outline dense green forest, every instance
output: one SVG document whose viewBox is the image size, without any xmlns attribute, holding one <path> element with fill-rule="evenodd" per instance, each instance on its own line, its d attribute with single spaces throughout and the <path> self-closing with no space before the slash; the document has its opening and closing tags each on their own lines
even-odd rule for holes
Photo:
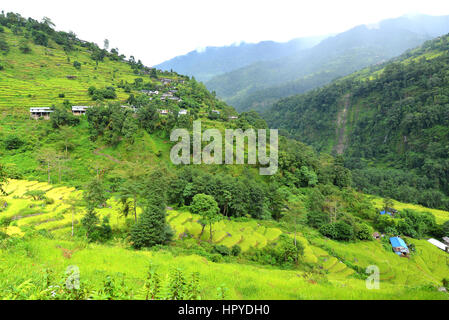
<svg viewBox="0 0 449 320">
<path fill-rule="evenodd" d="M 449 182 L 448 141 L 449 141 L 448 76 L 449 56 L 447 52 L 449 36 L 445 35 L 427 43 L 417 49 L 409 51 L 393 61 L 361 71 L 325 87 L 306 94 L 280 100 L 265 116 L 271 126 L 283 129 L 289 135 L 314 146 L 317 150 L 336 151 L 339 144 L 344 148 L 345 165 L 353 171 L 354 186 L 362 191 L 396 198 L 400 200 L 417 203 L 436 208 L 448 208 Z"/>
</svg>

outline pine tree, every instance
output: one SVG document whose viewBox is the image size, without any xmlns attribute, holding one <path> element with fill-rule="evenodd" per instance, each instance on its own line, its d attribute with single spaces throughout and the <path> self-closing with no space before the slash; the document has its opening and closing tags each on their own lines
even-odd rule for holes
<svg viewBox="0 0 449 320">
<path fill-rule="evenodd" d="M 165 243 L 171 239 L 173 235 L 173 233 L 166 221 L 166 184 L 164 173 L 159 170 L 155 170 L 148 178 L 145 190 L 147 190 L 144 201 L 143 211 L 136 224 L 133 225 L 131 232 L 131 239 L 133 246 L 137 249 L 144 247 L 151 247 L 155 245 Z"/>
<path fill-rule="evenodd" d="M 165 213 L 156 206 L 151 205 L 144 208 L 144 210 L 140 216 L 138 222 L 134 224 L 131 232 L 131 239 L 133 246 L 137 249 L 144 247 L 151 247 L 157 244 L 161 244 L 165 242 L 166 238 L 165 232 Z"/>
<path fill-rule="evenodd" d="M 82 225 L 86 228 L 86 236 L 89 240 L 93 240 L 94 236 L 93 234 L 96 230 L 99 223 L 99 219 L 95 211 L 99 206 L 103 206 L 107 199 L 105 193 L 103 186 L 100 180 L 95 177 L 87 186 L 86 191 L 83 196 L 84 200 L 87 205 L 87 212 L 81 221 Z"/>
<path fill-rule="evenodd" d="M 95 230 L 98 223 L 99 223 L 99 219 L 94 209 L 92 208 L 88 208 L 88 210 L 84 217 L 82 218 L 81 222 L 83 226 L 86 230 L 86 238 L 91 240 L 92 234 Z"/>
</svg>

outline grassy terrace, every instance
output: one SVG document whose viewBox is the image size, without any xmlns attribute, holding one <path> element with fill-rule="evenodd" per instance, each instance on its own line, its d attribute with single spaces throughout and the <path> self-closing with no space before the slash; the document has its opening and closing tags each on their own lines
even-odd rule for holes
<svg viewBox="0 0 449 320">
<path fill-rule="evenodd" d="M 133 83 L 135 78 L 141 77 L 148 81 L 149 76 L 136 76 L 129 65 L 123 62 L 113 61 L 108 58 L 96 65 L 86 48 L 78 47 L 74 51 L 64 52 L 60 46 L 51 41 L 50 48 L 34 45 L 29 40 L 29 45 L 32 50 L 30 54 L 23 54 L 19 49 L 19 42 L 22 37 L 13 34 L 9 29 L 5 28 L 4 38 L 10 47 L 9 53 L 0 57 L 0 61 L 6 68 L 0 72 L 0 111 L 10 111 L 13 107 L 15 113 L 28 113 L 28 107 L 47 107 L 60 104 L 67 99 L 75 105 L 93 105 L 94 103 L 88 95 L 87 90 L 92 85 L 101 88 L 106 86 L 117 85 L 121 80 Z M 130 95 L 117 87 L 117 101 L 125 101 Z M 76 61 L 81 62 L 80 70 L 76 69 L 72 64 Z M 70 80 L 66 77 L 73 76 L 77 79 Z M 64 94 L 63 98 L 58 96 Z"/>
<path fill-rule="evenodd" d="M 19 238 L 31 227 L 50 231 L 56 239 L 35 238 L 24 248 L 13 251 L 0 251 L 1 271 L 0 282 L 19 282 L 38 274 L 46 266 L 61 272 L 69 265 L 79 265 L 83 279 L 93 283 L 100 281 L 98 275 L 110 274 L 124 279 L 130 287 L 138 291 L 150 263 L 165 273 L 175 266 L 188 272 L 199 271 L 202 284 L 202 297 L 213 299 L 218 286 L 224 286 L 230 290 L 228 298 L 235 299 L 356 299 L 448 299 L 446 294 L 424 289 L 428 284 L 436 284 L 449 273 L 449 256 L 423 240 L 405 239 L 416 245 L 416 252 L 410 259 L 400 258 L 391 251 L 389 247 L 380 241 L 365 241 L 354 243 L 344 243 L 323 238 L 314 230 L 304 227 L 298 235 L 298 239 L 304 246 L 304 262 L 320 265 L 327 277 L 314 279 L 307 272 L 282 270 L 244 263 L 215 263 L 196 255 L 175 255 L 167 250 L 153 251 L 134 251 L 120 243 L 111 245 L 87 244 L 70 240 L 72 216 L 66 201 L 70 196 L 80 197 L 82 192 L 69 187 L 49 185 L 43 182 L 19 180 L 11 180 L 6 189 L 9 195 L 0 200 L 8 205 L 0 212 L 0 217 L 7 217 L 15 219 L 6 232 Z M 282 229 L 260 221 L 251 220 L 245 221 L 222 221 L 214 225 L 213 243 L 228 246 L 239 244 L 243 251 L 262 248 L 283 233 Z M 176 233 L 174 245 L 183 239 L 182 235 L 188 233 L 198 240 L 202 227 L 197 221 L 198 217 L 186 211 L 169 210 L 167 220 Z M 380 268 L 381 290 L 368 290 L 365 286 L 365 281 L 358 276 L 353 266 L 364 268 L 370 265 L 376 265 Z M 106 208 L 97 210 L 101 216 L 109 216 L 112 228 L 116 230 L 124 227 L 125 219 L 118 214 L 118 203 L 111 199 Z M 47 204 L 43 201 L 35 201 L 23 194 L 30 190 L 45 190 L 47 197 L 53 199 L 55 203 Z M 209 241 L 209 231 L 207 226 L 201 240 Z M 21 271 L 7 277 L 13 267 Z M 83 213 L 79 212 L 75 217 L 75 224 Z"/>
</svg>

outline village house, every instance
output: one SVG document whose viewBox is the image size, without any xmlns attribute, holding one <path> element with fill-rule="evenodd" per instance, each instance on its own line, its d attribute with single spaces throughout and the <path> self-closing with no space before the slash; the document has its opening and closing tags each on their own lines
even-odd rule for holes
<svg viewBox="0 0 449 320">
<path fill-rule="evenodd" d="M 381 237 L 382 236 L 378 233 L 380 232 L 374 232 L 372 235 L 374 239 L 380 239 Z"/>
<path fill-rule="evenodd" d="M 138 109 L 134 106 L 121 105 L 122 108 L 130 109 L 134 112 L 138 111 L 136 110 Z"/>
<path fill-rule="evenodd" d="M 180 109 L 178 113 L 178 115 L 187 115 L 188 114 L 188 110 L 184 109 Z"/>
<path fill-rule="evenodd" d="M 164 115 L 168 115 L 169 113 L 173 113 L 169 110 L 165 109 L 159 109 L 157 110 L 159 114 Z"/>
<path fill-rule="evenodd" d="M 435 239 L 431 238 L 432 239 L 428 239 L 428 242 L 440 249 L 444 251 L 449 253 L 449 246 Z"/>
<path fill-rule="evenodd" d="M 89 106 L 72 106 L 72 114 L 76 116 L 85 115 L 87 109 L 91 107 Z"/>
<path fill-rule="evenodd" d="M 50 114 L 54 111 L 49 107 L 42 107 L 38 108 L 30 108 L 30 114 L 33 119 L 45 118 L 43 119 L 48 120 L 50 119 Z"/>
<path fill-rule="evenodd" d="M 212 110 L 212 113 L 218 114 L 219 116 L 220 112 L 219 110 L 218 110 Z"/>
<path fill-rule="evenodd" d="M 380 211 L 380 215 L 384 215 L 386 214 L 392 217 L 394 217 L 398 212 L 397 210 L 390 208 L 386 209 L 388 210 L 383 209 L 385 210 Z"/>
<path fill-rule="evenodd" d="M 164 99 L 168 97 L 172 97 L 173 95 L 173 93 L 169 92 L 165 92 L 167 93 L 163 93 L 161 97 L 161 99 L 164 98 Z"/>
<path fill-rule="evenodd" d="M 173 80 L 173 79 L 166 78 L 162 78 L 159 80 L 162 84 L 166 85 L 170 84 Z"/>
<path fill-rule="evenodd" d="M 238 119 L 238 116 L 229 116 L 229 120 L 234 120 Z"/>
<path fill-rule="evenodd" d="M 444 243 L 448 246 L 449 246 L 449 237 L 443 237 L 442 239 Z"/>
<path fill-rule="evenodd" d="M 149 95 L 158 95 L 159 93 L 159 91 L 157 90 L 154 91 L 150 90 L 141 90 L 142 93 Z"/>
<path fill-rule="evenodd" d="M 407 257 L 409 254 L 409 250 L 404 240 L 399 237 L 392 237 L 389 239 L 392 246 L 394 252 L 398 255 L 403 257 Z"/>
</svg>

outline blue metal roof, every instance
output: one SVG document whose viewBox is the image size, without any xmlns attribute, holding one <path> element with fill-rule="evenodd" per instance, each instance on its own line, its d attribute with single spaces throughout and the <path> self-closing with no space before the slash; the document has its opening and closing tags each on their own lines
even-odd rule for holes
<svg viewBox="0 0 449 320">
<path fill-rule="evenodd" d="M 391 212 L 387 212 L 384 210 L 380 211 L 380 214 L 383 215 L 387 214 L 391 216 L 393 214 Z"/>
<path fill-rule="evenodd" d="M 408 249 L 408 248 L 404 240 L 399 237 L 392 237 L 390 238 L 390 242 L 392 246 L 392 247 L 396 248 L 397 247 L 402 247 L 406 249 Z"/>
</svg>

